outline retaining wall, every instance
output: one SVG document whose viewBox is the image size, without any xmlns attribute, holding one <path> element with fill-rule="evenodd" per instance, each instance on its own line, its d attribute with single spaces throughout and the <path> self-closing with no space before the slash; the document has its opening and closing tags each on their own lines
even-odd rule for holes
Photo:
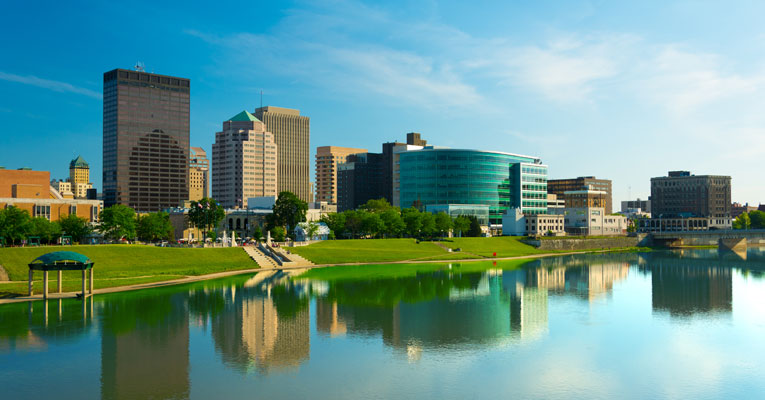
<svg viewBox="0 0 765 400">
<path fill-rule="evenodd" d="M 635 247 L 641 244 L 645 239 L 644 237 L 635 236 L 633 237 L 594 238 L 592 239 L 572 239 L 562 238 L 538 240 L 524 240 L 523 242 L 536 247 L 541 250 L 560 250 L 569 251 L 595 249 L 607 249 L 614 248 Z"/>
</svg>

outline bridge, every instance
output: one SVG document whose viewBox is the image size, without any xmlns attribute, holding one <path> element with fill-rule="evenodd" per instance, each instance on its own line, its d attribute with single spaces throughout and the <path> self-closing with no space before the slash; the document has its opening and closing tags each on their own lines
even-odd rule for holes
<svg viewBox="0 0 765 400">
<path fill-rule="evenodd" d="M 696 246 L 718 246 L 722 248 L 731 249 L 745 248 L 750 245 L 761 246 L 765 246 L 765 229 L 754 229 L 752 230 L 717 230 L 695 231 L 674 231 L 653 232 L 648 235 L 648 239 L 655 245 L 663 245 L 669 247 Z"/>
</svg>

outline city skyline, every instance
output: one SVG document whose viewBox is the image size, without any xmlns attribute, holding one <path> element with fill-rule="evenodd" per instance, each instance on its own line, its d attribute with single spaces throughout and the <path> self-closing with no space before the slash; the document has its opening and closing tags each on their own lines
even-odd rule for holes
<svg viewBox="0 0 765 400">
<path fill-rule="evenodd" d="M 374 149 L 411 131 L 422 132 L 433 145 L 537 155 L 550 167 L 550 179 L 590 176 L 613 180 L 613 202 L 649 197 L 651 177 L 664 176 L 670 170 L 690 170 L 697 174 L 731 175 L 734 202 L 758 204 L 765 196 L 758 184 L 756 157 L 765 144 L 765 120 L 756 112 L 763 104 L 757 95 L 765 83 L 758 54 L 765 35 L 756 18 L 758 4 L 735 10 L 716 4 L 681 2 L 658 7 L 593 2 L 578 6 L 560 3 L 554 7 L 496 4 L 483 10 L 463 10 L 459 4 L 371 6 L 360 2 L 341 2 L 342 7 L 300 4 L 259 7 L 256 24 L 226 18 L 232 5 L 201 15 L 185 9 L 161 28 L 139 16 L 138 11 L 122 10 L 118 21 L 103 21 L 97 16 L 113 13 L 115 5 L 93 5 L 64 21 L 56 21 L 58 4 L 39 14 L 44 36 L 54 32 L 68 47 L 30 37 L 20 37 L 5 46 L 8 59 L 0 65 L 0 120 L 6 132 L 0 154 L 0 166 L 51 171 L 51 177 L 66 177 L 66 162 L 80 154 L 91 163 L 91 181 L 101 190 L 102 74 L 114 68 L 128 68 L 139 60 L 146 62 L 146 71 L 194 80 L 191 96 L 191 144 L 209 151 L 220 122 L 238 110 L 258 108 L 262 89 L 265 104 L 299 109 L 312 119 L 311 161 L 318 146 L 328 145 Z M 22 29 L 20 15 L 32 12 L 28 5 L 15 4 L 1 20 L 7 38 Z M 108 40 L 119 44 L 92 55 L 92 49 Z M 93 38 L 94 44 L 76 41 L 85 36 Z M 707 27 L 718 26 L 713 35 Z"/>
</svg>

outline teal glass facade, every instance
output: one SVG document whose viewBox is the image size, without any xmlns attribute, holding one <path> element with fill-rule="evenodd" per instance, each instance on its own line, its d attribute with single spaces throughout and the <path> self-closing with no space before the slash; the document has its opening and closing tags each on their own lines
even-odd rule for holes
<svg viewBox="0 0 765 400">
<path fill-rule="evenodd" d="M 502 215 L 509 209 L 520 207 L 525 214 L 537 214 L 546 213 L 547 205 L 547 168 L 538 158 L 505 153 L 471 150 L 427 148 L 400 153 L 400 203 L 403 209 L 418 204 L 422 206 L 442 204 L 481 204 L 489 206 L 489 223 L 494 224 L 501 224 Z"/>
</svg>

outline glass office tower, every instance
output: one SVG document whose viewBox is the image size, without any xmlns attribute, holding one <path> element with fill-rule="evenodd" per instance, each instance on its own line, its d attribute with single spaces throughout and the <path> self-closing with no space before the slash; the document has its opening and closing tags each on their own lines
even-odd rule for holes
<svg viewBox="0 0 765 400">
<path fill-rule="evenodd" d="M 418 206 L 424 209 L 427 205 L 458 204 L 481 204 L 489 206 L 489 223 L 494 224 L 501 224 L 502 215 L 509 209 L 520 207 L 525 214 L 541 214 L 547 211 L 547 166 L 542 164 L 539 158 L 499 152 L 455 149 L 443 149 L 426 147 L 426 149 L 407 151 L 400 154 L 400 203 L 402 208 Z"/>
<path fill-rule="evenodd" d="M 103 117 L 103 187 L 104 205 L 123 204 L 142 212 L 156 211 L 169 207 L 176 207 L 188 198 L 189 117 L 190 81 L 186 79 L 129 70 L 115 69 L 104 74 Z"/>
</svg>

